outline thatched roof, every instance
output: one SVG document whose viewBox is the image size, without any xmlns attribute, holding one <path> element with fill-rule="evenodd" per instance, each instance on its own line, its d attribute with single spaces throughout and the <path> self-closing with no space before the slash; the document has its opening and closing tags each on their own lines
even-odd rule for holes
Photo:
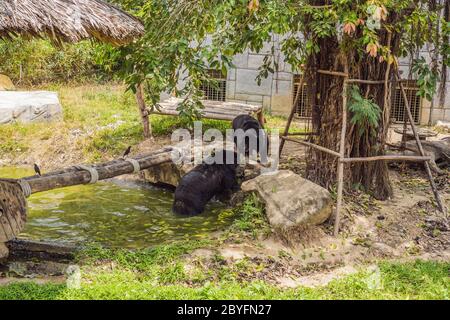
<svg viewBox="0 0 450 320">
<path fill-rule="evenodd" d="M 83 39 L 92 38 L 117 45 L 125 44 L 142 35 L 144 31 L 143 24 L 136 18 L 110 4 L 100 0 L 0 0 L 0 38 L 9 38 L 16 35 L 38 37 L 47 36 L 55 42 L 76 42 Z"/>
</svg>

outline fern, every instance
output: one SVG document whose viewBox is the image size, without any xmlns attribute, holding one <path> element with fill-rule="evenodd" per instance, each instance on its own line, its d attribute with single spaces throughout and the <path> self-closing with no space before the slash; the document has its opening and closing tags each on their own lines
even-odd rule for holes
<svg viewBox="0 0 450 320">
<path fill-rule="evenodd" d="M 354 85 L 350 91 L 350 98 L 349 109 L 353 114 L 351 121 L 352 124 L 358 126 L 358 132 L 360 136 L 367 132 L 372 135 L 376 135 L 376 129 L 378 128 L 381 111 L 380 107 L 372 101 L 361 96 L 358 86 Z"/>
</svg>

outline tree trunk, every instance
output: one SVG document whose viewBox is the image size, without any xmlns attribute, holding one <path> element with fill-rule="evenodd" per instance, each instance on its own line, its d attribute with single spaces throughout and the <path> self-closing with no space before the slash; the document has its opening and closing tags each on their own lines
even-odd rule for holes
<svg viewBox="0 0 450 320">
<path fill-rule="evenodd" d="M 149 119 L 149 114 L 146 108 L 144 96 L 143 84 L 138 84 L 136 87 L 136 100 L 138 105 L 141 118 L 143 125 L 143 130 L 144 138 L 146 139 L 150 138 L 152 134 L 151 125 Z"/>
<path fill-rule="evenodd" d="M 374 58 L 353 48 L 340 49 L 344 46 L 335 37 L 318 40 L 320 52 L 311 56 L 307 62 L 307 80 L 310 100 L 313 108 L 312 120 L 313 124 L 313 131 L 319 133 L 314 142 L 319 145 L 336 151 L 339 150 L 339 142 L 342 119 L 342 101 L 343 77 L 319 74 L 315 71 L 320 70 L 344 71 L 343 61 L 347 60 L 349 67 L 349 78 L 358 79 L 384 81 L 388 83 L 387 89 L 384 84 L 358 84 L 361 94 L 377 103 L 382 111 L 376 135 L 371 134 L 367 130 L 360 136 L 358 124 L 348 123 L 346 137 L 346 146 L 345 153 L 346 157 L 367 157 L 383 155 L 385 142 L 389 123 L 391 91 L 394 70 L 385 62 L 380 62 L 379 57 Z M 357 184 L 362 186 L 379 199 L 386 199 L 392 195 L 392 188 L 389 180 L 387 164 L 383 161 L 368 163 L 363 162 L 346 165 L 344 177 L 347 184 L 353 185 Z M 307 177 L 326 187 L 331 188 L 336 180 L 336 170 L 338 159 L 328 154 L 310 149 L 307 158 Z M 387 31 L 380 31 L 380 44 L 386 45 L 389 41 L 392 53 L 397 54 L 399 47 L 400 37 L 396 34 L 389 35 Z M 390 19 L 396 19 L 395 15 L 391 14 Z M 347 118 L 352 119 L 351 112 Z"/>
</svg>

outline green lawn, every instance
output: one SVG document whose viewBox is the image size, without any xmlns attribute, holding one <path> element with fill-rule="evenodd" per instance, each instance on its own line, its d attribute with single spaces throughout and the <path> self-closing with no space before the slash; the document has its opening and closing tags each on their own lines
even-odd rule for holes
<svg viewBox="0 0 450 320">
<path fill-rule="evenodd" d="M 357 274 L 333 281 L 326 286 L 313 288 L 301 287 L 294 289 L 281 289 L 260 281 L 246 282 L 240 282 L 230 279 L 217 282 L 194 282 L 190 285 L 172 283 L 186 277 L 182 269 L 182 265 L 176 265 L 170 270 L 155 271 L 153 275 L 143 275 L 135 271 L 127 270 L 106 271 L 84 274 L 83 283 L 81 289 L 67 289 L 65 285 L 52 284 L 40 285 L 32 283 L 18 283 L 0 287 L 0 300 L 9 299 L 450 299 L 450 286 L 449 273 L 450 263 L 444 263 L 418 261 L 409 263 L 383 263 L 379 264 L 380 272 L 380 286 L 374 288 L 370 285 L 373 274 L 363 269 Z"/>
<path fill-rule="evenodd" d="M 142 127 L 134 96 L 131 92 L 125 92 L 125 87 L 120 85 L 107 84 L 105 85 L 86 85 L 74 86 L 52 85 L 39 89 L 57 91 L 63 108 L 64 118 L 62 122 L 28 124 L 24 125 L 18 124 L 0 126 L 0 159 L 8 156 L 21 154 L 32 151 L 32 149 L 40 146 L 51 137 L 62 137 L 51 141 L 76 144 L 83 154 L 86 161 L 100 161 L 112 156 L 121 155 L 127 146 L 136 144 L 142 141 Z M 154 137 L 170 135 L 175 128 L 188 128 L 188 122 L 178 117 L 152 115 L 151 120 Z M 203 119 L 203 129 L 216 128 L 223 131 L 231 126 L 228 121 L 209 120 Z M 285 123 L 285 119 L 281 117 L 273 117 L 267 114 L 268 128 L 283 130 Z M 66 139 L 74 132 L 81 133 L 80 137 L 71 142 Z M 302 130 L 298 127 L 293 125 L 291 132 Z"/>
<path fill-rule="evenodd" d="M 312 288 L 300 287 L 293 289 L 282 289 L 258 278 L 258 273 L 270 266 L 262 262 L 245 258 L 237 262 L 227 263 L 218 253 L 211 258 L 198 257 L 193 259 L 191 253 L 197 249 L 209 249 L 213 251 L 225 242 L 246 240 L 253 241 L 267 232 L 268 226 L 261 204 L 253 197 L 248 197 L 241 206 L 235 209 L 237 217 L 233 224 L 218 238 L 175 243 L 133 251 L 122 249 L 108 249 L 97 246 L 87 247 L 77 255 L 76 262 L 81 266 L 82 276 L 81 289 L 69 289 L 63 284 L 52 284 L 38 285 L 34 283 L 18 283 L 0 287 L 0 300 L 5 299 L 450 299 L 450 263 L 422 261 L 404 263 L 380 262 L 377 269 L 362 266 L 357 273 L 334 280 L 325 286 Z"/>
</svg>

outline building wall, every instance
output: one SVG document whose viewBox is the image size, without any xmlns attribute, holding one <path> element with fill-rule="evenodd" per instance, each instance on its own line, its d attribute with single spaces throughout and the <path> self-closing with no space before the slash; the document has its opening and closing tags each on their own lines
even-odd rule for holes
<svg viewBox="0 0 450 320">
<path fill-rule="evenodd" d="M 249 51 L 234 57 L 233 62 L 236 68 L 232 68 L 228 73 L 227 100 L 232 101 L 236 101 L 263 106 L 265 110 L 277 114 L 287 115 L 291 109 L 293 99 L 292 95 L 293 89 L 293 76 L 290 65 L 284 63 L 282 55 L 280 51 L 278 37 L 274 36 L 272 42 L 266 44 L 262 50 L 258 53 L 253 53 Z M 255 79 L 259 73 L 258 69 L 263 63 L 264 56 L 271 53 L 272 44 L 275 46 L 274 58 L 279 64 L 279 70 L 274 74 L 269 74 L 268 79 L 263 79 L 259 87 Z"/>
<path fill-rule="evenodd" d="M 439 99 L 438 94 L 435 95 L 434 100 L 434 107 L 432 117 L 432 122 L 436 123 L 437 120 L 450 121 L 450 84 L 447 80 L 446 87 L 446 99 L 444 105 L 439 105 Z M 431 102 L 425 99 L 422 99 L 421 112 L 420 120 L 420 124 L 427 125 L 430 117 Z M 410 59 L 404 58 L 399 61 L 400 69 L 401 74 L 402 78 L 408 78 L 410 70 Z M 431 61 L 428 51 L 424 49 L 420 54 L 429 62 Z M 450 70 L 447 70 L 447 79 L 450 79 Z M 438 88 L 440 87 L 440 83 L 438 83 Z"/>
<path fill-rule="evenodd" d="M 272 41 L 266 44 L 262 50 L 258 53 L 254 53 L 249 51 L 235 56 L 233 60 L 235 67 L 228 71 L 227 80 L 227 92 L 226 99 L 229 101 L 236 101 L 256 105 L 262 105 L 264 109 L 276 115 L 289 115 L 293 101 L 293 75 L 291 66 L 284 62 L 284 58 L 279 46 L 280 42 L 280 36 L 274 35 Z M 263 63 L 264 57 L 269 54 L 272 55 L 271 50 L 273 44 L 275 49 L 273 57 L 279 64 L 279 70 L 274 74 L 269 74 L 268 79 L 263 79 L 259 87 L 255 79 L 259 73 L 258 69 Z M 433 114 L 433 122 L 440 120 L 450 121 L 450 84 L 447 82 L 447 97 L 444 106 L 438 106 L 438 98 L 435 98 L 435 106 Z M 430 109 L 430 103 L 423 98 L 420 121 L 421 124 L 428 124 Z M 409 65 L 409 59 L 404 59 L 400 61 L 400 69 L 402 78 L 408 78 L 410 66 Z M 429 60 L 429 57 L 425 49 L 421 54 Z M 449 71 L 448 79 L 450 79 L 450 69 Z"/>
</svg>

